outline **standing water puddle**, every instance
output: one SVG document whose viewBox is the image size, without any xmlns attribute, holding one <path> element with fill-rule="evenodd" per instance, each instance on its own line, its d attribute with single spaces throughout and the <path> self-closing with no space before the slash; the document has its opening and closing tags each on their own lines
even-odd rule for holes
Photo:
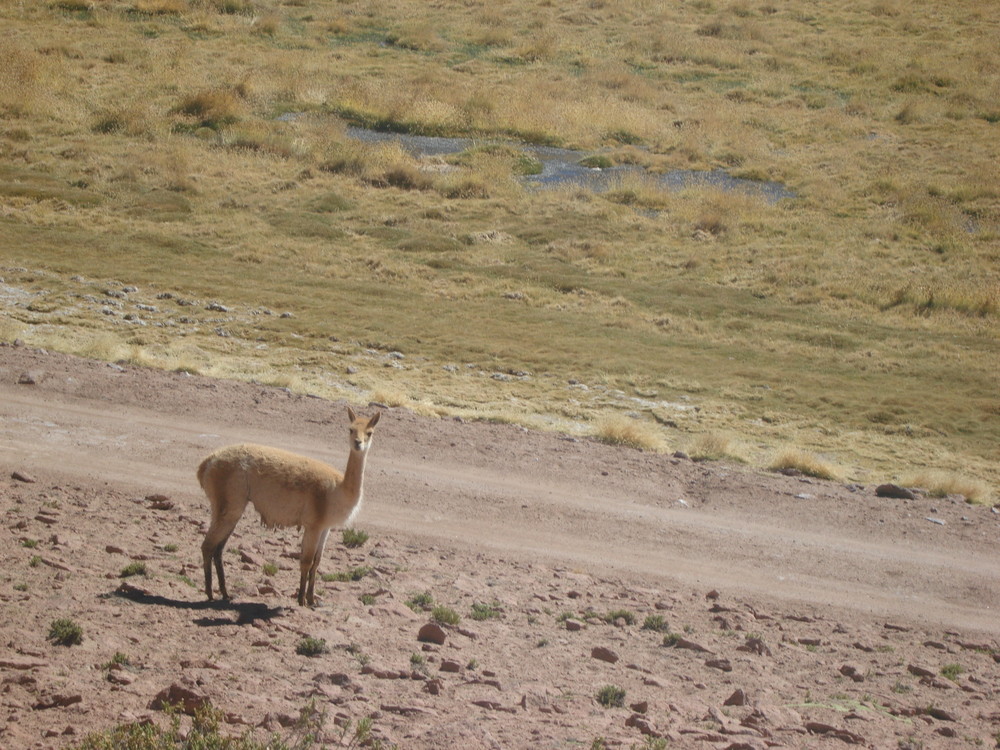
<svg viewBox="0 0 1000 750">
<path fill-rule="evenodd" d="M 779 182 L 753 181 L 734 177 L 722 170 L 703 171 L 691 170 L 673 170 L 662 174 L 652 173 L 639 166 L 623 165 L 599 169 L 583 166 L 578 162 L 589 154 L 579 151 L 553 147 L 518 144 L 524 151 L 538 160 L 542 166 L 541 173 L 523 178 L 527 184 L 542 187 L 575 184 L 600 192 L 613 187 L 621 177 L 631 174 L 648 175 L 659 181 L 663 187 L 673 190 L 704 186 L 758 196 L 771 203 L 796 196 Z M 414 157 L 441 156 L 462 152 L 480 142 L 468 138 L 452 138 L 412 135 L 377 131 L 356 127 L 348 127 L 347 132 L 349 137 L 366 142 L 397 141 Z"/>
</svg>

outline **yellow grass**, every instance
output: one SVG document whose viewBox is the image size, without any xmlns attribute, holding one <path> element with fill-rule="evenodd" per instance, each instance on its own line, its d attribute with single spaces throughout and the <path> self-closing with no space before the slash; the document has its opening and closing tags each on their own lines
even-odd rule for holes
<svg viewBox="0 0 1000 750">
<path fill-rule="evenodd" d="M 905 476 L 903 480 L 904 486 L 922 488 L 934 496 L 961 495 L 970 503 L 979 504 L 987 504 L 992 500 L 993 492 L 989 485 L 982 480 L 955 472 L 940 470 L 923 470 Z"/>
<path fill-rule="evenodd" d="M 794 469 L 808 476 L 831 480 L 839 480 L 844 478 L 843 470 L 814 454 L 795 448 L 785 448 L 778 452 L 770 462 L 768 466 L 771 470 Z"/>
<path fill-rule="evenodd" d="M 596 427 L 596 437 L 603 442 L 614 445 L 623 445 L 641 450 L 657 452 L 665 450 L 666 444 L 661 432 L 656 426 L 628 416 L 614 415 L 605 418 L 599 421 Z"/>
<path fill-rule="evenodd" d="M 953 3 L 610 3 L 322 2 L 318 0 L 107 0 L 102 2 L 0 3 L 0 275 L 17 293 L 0 297 L 0 335 L 88 354 L 248 380 L 286 382 L 330 398 L 356 398 L 359 388 L 401 393 L 408 408 L 514 421 L 584 435 L 610 411 L 655 416 L 673 444 L 705 442 L 704 455 L 770 456 L 783 444 L 836 456 L 860 476 L 901 475 L 911 466 L 952 465 L 989 487 L 1000 485 L 996 391 L 1000 310 L 1000 191 L 995 180 L 1000 69 L 994 61 L 1000 21 L 988 0 Z M 776 203 L 708 188 L 665 191 L 648 175 L 629 177 L 604 194 L 575 186 L 537 191 L 523 186 L 517 152 L 523 141 L 577 147 L 586 155 L 650 168 L 724 169 L 744 177 L 782 181 L 797 197 Z M 347 123 L 405 132 L 469 136 L 475 144 L 463 158 L 416 159 L 395 143 L 366 145 L 346 137 Z M 139 287 L 115 308 L 104 295 L 115 283 Z M 395 349 L 406 353 L 405 368 L 384 368 L 384 354 Z M 228 315 L 205 309 L 212 299 L 232 308 Z M 531 373 L 494 381 L 495 373 Z"/>
</svg>

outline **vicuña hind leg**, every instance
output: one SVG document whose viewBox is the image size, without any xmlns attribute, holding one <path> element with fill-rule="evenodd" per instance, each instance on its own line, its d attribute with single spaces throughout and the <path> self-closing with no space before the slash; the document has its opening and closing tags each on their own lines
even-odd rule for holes
<svg viewBox="0 0 1000 750">
<path fill-rule="evenodd" d="M 216 570 L 221 598 L 230 599 L 225 584 L 222 556 L 225 546 L 239 519 L 238 515 L 235 519 L 225 518 L 213 519 L 202 545 L 206 597 L 209 601 L 213 600 L 212 583 L 212 568 L 213 560 Z"/>
</svg>

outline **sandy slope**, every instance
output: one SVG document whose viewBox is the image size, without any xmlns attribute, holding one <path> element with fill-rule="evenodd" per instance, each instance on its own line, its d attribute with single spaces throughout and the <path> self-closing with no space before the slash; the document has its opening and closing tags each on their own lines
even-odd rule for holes
<svg viewBox="0 0 1000 750">
<path fill-rule="evenodd" d="M 1000 729 L 1000 550 L 1000 515 L 953 499 L 877 499 L 873 487 L 852 487 L 659 456 L 500 425 L 426 419 L 389 409 L 376 432 L 359 525 L 373 535 L 362 550 L 328 549 L 322 572 L 363 565 L 374 571 L 360 582 L 324 584 L 324 605 L 312 611 L 290 607 L 297 582 L 297 532 L 266 532 L 248 518 L 238 529 L 226 559 L 237 606 L 207 606 L 182 576 L 201 581 L 199 545 L 207 510 L 192 473 L 202 455 L 229 442 L 252 440 L 304 452 L 340 466 L 347 454 L 344 406 L 268 388 L 116 366 L 13 347 L 0 349 L 0 549 L 4 559 L 2 638 L 9 649 L 0 696 L 0 747 L 65 746 L 88 731 L 147 714 L 156 692 L 181 681 L 226 711 L 238 732 L 243 722 L 277 728 L 313 697 L 328 711 L 325 740 L 336 745 L 335 720 L 373 715 L 380 735 L 402 747 L 567 747 L 600 737 L 629 746 L 643 742 L 642 726 L 678 747 L 839 746 L 847 742 L 892 748 L 901 742 L 993 742 Z M 415 636 L 427 617 L 402 605 L 414 592 L 425 591 L 463 615 L 466 634 L 452 630 L 443 646 L 425 647 Z M 56 613 L 79 620 L 88 636 L 80 647 L 53 647 L 44 637 Z M 672 631 L 710 652 L 662 647 L 663 635 L 641 627 L 647 615 L 662 615 Z M 138 557 L 151 569 L 130 598 L 114 595 L 121 567 Z M 304 635 L 326 638 L 333 651 L 315 659 L 294 655 L 295 642 Z M 605 709 L 593 697 L 605 683 L 626 687 L 626 707 Z M 137 663 L 120 680 L 101 667 L 118 650 Z M 472 602 L 497 602 L 502 616 L 480 622 L 468 620 Z M 636 623 L 604 624 L 597 615 L 623 609 L 635 613 Z M 594 645 L 613 649 L 623 658 L 614 664 L 590 656 Z M 145 498 L 153 493 L 170 497 L 172 508 L 155 510 Z M 744 706 L 722 706 L 738 687 L 749 696 Z M 955 681 L 938 674 L 949 663 L 963 668 Z M 279 564 L 273 579 L 260 572 L 263 560 Z M 584 624 L 579 631 L 566 630 L 565 612 Z M 361 592 L 374 595 L 374 606 L 359 602 Z M 37 481 L 10 479 L 16 470 Z"/>
</svg>

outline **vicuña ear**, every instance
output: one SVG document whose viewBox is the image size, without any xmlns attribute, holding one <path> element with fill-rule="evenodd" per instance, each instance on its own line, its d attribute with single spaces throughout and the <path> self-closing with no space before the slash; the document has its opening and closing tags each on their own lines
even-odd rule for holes
<svg viewBox="0 0 1000 750">
<path fill-rule="evenodd" d="M 378 411 L 368 420 L 368 427 L 373 428 L 378 422 L 382 412 Z"/>
<path fill-rule="evenodd" d="M 349 419 L 350 419 L 352 423 L 357 420 L 357 417 L 353 409 L 349 406 L 348 407 L 347 406 L 348 410 Z"/>
</svg>

